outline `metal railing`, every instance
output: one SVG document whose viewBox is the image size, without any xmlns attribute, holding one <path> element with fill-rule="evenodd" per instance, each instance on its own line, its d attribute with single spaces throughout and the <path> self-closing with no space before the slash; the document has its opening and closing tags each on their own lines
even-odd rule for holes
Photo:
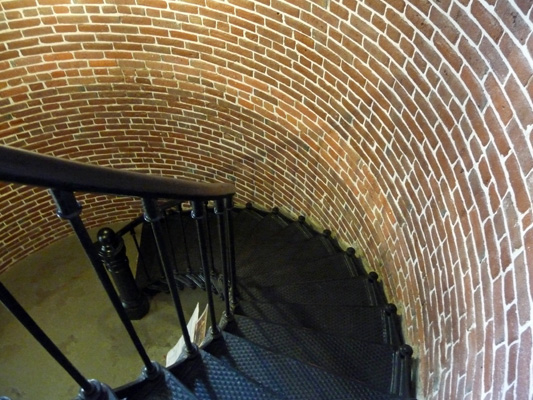
<svg viewBox="0 0 533 400">
<path fill-rule="evenodd" d="M 235 284 L 235 258 L 231 214 L 232 200 L 235 190 L 233 185 L 220 183 L 201 183 L 102 167 L 74 162 L 7 147 L 0 145 L 0 181 L 48 188 L 58 210 L 57 215 L 70 223 L 131 340 L 144 366 L 142 376 L 148 381 L 155 382 L 164 375 L 162 368 L 150 359 L 130 320 L 105 268 L 97 248 L 92 241 L 81 218 L 82 208 L 75 196 L 75 191 L 137 197 L 142 201 L 142 219 L 150 223 L 159 258 L 159 262 L 171 295 L 179 325 L 183 333 L 187 357 L 194 357 L 199 351 L 190 338 L 178 290 L 179 282 L 172 255 L 172 250 L 166 239 L 163 211 L 159 199 L 172 200 L 181 206 L 182 202 L 189 202 L 191 209 L 191 215 L 195 222 L 202 268 L 201 279 L 207 289 L 212 287 L 213 258 L 208 239 L 210 234 L 208 229 L 206 204 L 210 201 L 214 204 L 214 213 L 217 219 L 222 265 L 223 296 L 225 301 L 224 317 L 230 321 L 232 317 L 232 295 Z M 114 399 L 118 398 L 106 384 L 85 378 L 21 306 L 4 285 L 0 282 L 0 300 L 50 354 L 81 387 L 78 398 L 87 400 Z M 206 290 L 209 311 L 211 336 L 215 337 L 220 333 L 216 322 L 212 290 Z M 130 231 L 142 220 L 139 218 L 123 228 L 118 234 Z M 199 279 L 199 275 L 192 272 L 188 267 L 189 280 Z"/>
</svg>

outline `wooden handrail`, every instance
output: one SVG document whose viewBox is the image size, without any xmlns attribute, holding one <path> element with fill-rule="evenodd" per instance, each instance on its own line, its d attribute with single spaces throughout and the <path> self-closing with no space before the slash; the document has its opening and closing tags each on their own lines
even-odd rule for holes
<svg viewBox="0 0 533 400">
<path fill-rule="evenodd" d="M 69 191 L 78 191 L 105 194 L 121 195 L 148 198 L 176 199 L 187 200 L 212 200 L 235 194 L 235 185 L 222 183 L 204 183 L 147 174 L 92 165 L 53 157 L 6 146 L 0 146 L 0 181 L 38 186 Z"/>
</svg>

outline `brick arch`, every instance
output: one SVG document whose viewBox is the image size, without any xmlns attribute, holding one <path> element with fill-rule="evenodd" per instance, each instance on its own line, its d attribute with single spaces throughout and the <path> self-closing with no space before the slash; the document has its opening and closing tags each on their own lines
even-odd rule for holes
<svg viewBox="0 0 533 400">
<path fill-rule="evenodd" d="M 484 395 L 526 397 L 532 385 L 527 374 L 531 366 L 531 285 L 527 266 L 533 262 L 532 195 L 532 11 L 528 1 L 355 1 L 251 1 L 83 0 L 3 0 L 0 36 L 0 140 L 5 144 L 96 164 L 209 181 L 235 181 L 240 201 L 251 200 L 265 207 L 284 206 L 288 212 L 308 214 L 318 226 L 331 228 L 343 243 L 354 246 L 380 275 L 393 301 L 401 306 L 406 338 L 415 348 L 419 364 L 418 391 L 421 398 L 478 398 Z M 46 243 L 45 236 L 61 237 L 66 234 L 49 207 L 37 207 L 45 192 L 4 185 L 1 192 L 5 241 L 3 266 Z M 99 197 L 84 196 L 89 223 L 95 225 L 132 216 L 137 202 L 114 198 L 106 209 Z M 15 222 L 20 198 L 27 200 L 24 221 Z M 21 235 L 29 239 L 23 250 L 14 250 L 11 244 Z"/>
</svg>

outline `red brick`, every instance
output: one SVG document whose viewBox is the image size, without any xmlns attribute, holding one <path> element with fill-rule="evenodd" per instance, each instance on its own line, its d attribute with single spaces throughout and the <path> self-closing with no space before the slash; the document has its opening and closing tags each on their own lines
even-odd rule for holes
<svg viewBox="0 0 533 400">
<path fill-rule="evenodd" d="M 478 21 L 483 29 L 483 31 L 490 35 L 493 41 L 497 43 L 503 33 L 503 30 L 497 19 L 492 15 L 482 3 L 478 2 L 472 2 L 471 8 L 471 12 Z"/>
</svg>

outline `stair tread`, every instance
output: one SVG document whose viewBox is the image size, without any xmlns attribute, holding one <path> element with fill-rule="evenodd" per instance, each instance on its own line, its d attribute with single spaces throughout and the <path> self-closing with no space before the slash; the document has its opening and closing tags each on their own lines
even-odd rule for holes
<svg viewBox="0 0 533 400">
<path fill-rule="evenodd" d="M 192 359 L 188 359 L 172 368 L 172 373 L 177 376 L 180 381 L 200 399 L 234 400 L 277 399 L 286 399 L 283 395 L 277 394 L 260 384 L 248 378 L 240 372 L 224 363 L 204 350 L 200 349 L 199 356 Z"/>
<path fill-rule="evenodd" d="M 268 214 L 255 224 L 252 231 L 249 231 L 247 236 L 242 238 L 238 244 L 236 240 L 236 257 L 245 258 L 250 254 L 255 254 L 256 249 L 263 248 L 268 243 L 269 239 L 289 225 L 287 224 L 289 223 L 277 214 Z"/>
<path fill-rule="evenodd" d="M 289 247 L 294 246 L 315 236 L 315 234 L 308 229 L 304 224 L 296 221 L 293 221 L 281 229 L 276 231 L 269 237 L 262 239 L 262 245 L 253 247 L 253 257 L 261 257 L 272 251 L 279 251 Z M 251 252 L 241 251 L 237 255 L 237 261 L 244 261 L 249 256 Z"/>
<path fill-rule="evenodd" d="M 198 398 L 173 375 L 167 370 L 163 368 L 164 379 L 159 380 L 159 379 L 154 382 L 146 381 L 142 382 L 142 386 L 128 394 L 119 396 L 122 398 L 127 398 L 127 400 L 193 400 Z"/>
<path fill-rule="evenodd" d="M 206 349 L 229 365 L 256 381 L 289 399 L 352 399 L 357 398 L 376 399 L 389 399 L 393 396 L 376 391 L 357 381 L 338 376 L 322 369 L 283 355 L 272 352 L 249 341 L 226 332 L 223 332 L 223 339 L 212 342 Z"/>
<path fill-rule="evenodd" d="M 249 301 L 276 301 L 303 304 L 346 305 L 358 305 L 367 306 L 376 305 L 372 292 L 375 289 L 371 286 L 377 284 L 370 282 L 369 277 L 355 277 L 351 279 L 335 279 L 278 285 L 260 285 L 256 284 L 251 280 L 245 282 L 248 284 L 239 284 L 238 288 L 239 296 L 243 299 Z"/>
<path fill-rule="evenodd" d="M 378 390 L 390 387 L 395 361 L 394 355 L 397 350 L 397 346 L 374 343 L 317 331 L 311 329 L 272 323 L 243 316 L 235 315 L 235 320 L 224 329 L 235 335 L 243 337 L 256 344 L 272 351 L 292 357 L 312 365 L 316 365 L 324 369 L 340 376 L 352 377 L 373 387 Z"/>
<path fill-rule="evenodd" d="M 322 258 L 306 262 L 288 262 L 284 264 L 278 264 L 276 268 L 273 268 L 276 261 L 272 259 L 272 263 L 268 268 L 262 265 L 266 270 L 260 271 L 258 269 L 246 270 L 247 265 L 242 265 L 237 268 L 237 275 L 238 279 L 248 280 L 258 285 L 271 285 L 313 281 L 336 278 L 341 279 L 348 279 L 355 276 L 351 273 L 349 256 L 344 253 L 335 253 Z"/>
<path fill-rule="evenodd" d="M 237 314 L 272 322 L 305 327 L 342 336 L 348 336 L 372 342 L 385 343 L 389 341 L 386 325 L 383 319 L 384 307 L 346 306 L 328 306 L 317 304 L 312 305 L 274 302 L 257 302 L 239 301 L 236 311 Z"/>
<path fill-rule="evenodd" d="M 252 273 L 259 270 L 264 270 L 272 266 L 274 262 L 279 265 L 287 263 L 296 264 L 300 264 L 323 258 L 336 253 L 337 251 L 333 246 L 329 238 L 322 235 L 316 235 L 305 240 L 298 242 L 291 246 L 274 246 L 271 244 L 263 243 L 254 253 L 250 253 L 249 256 L 242 254 L 240 256 L 241 263 L 245 266 L 242 270 Z"/>
</svg>

